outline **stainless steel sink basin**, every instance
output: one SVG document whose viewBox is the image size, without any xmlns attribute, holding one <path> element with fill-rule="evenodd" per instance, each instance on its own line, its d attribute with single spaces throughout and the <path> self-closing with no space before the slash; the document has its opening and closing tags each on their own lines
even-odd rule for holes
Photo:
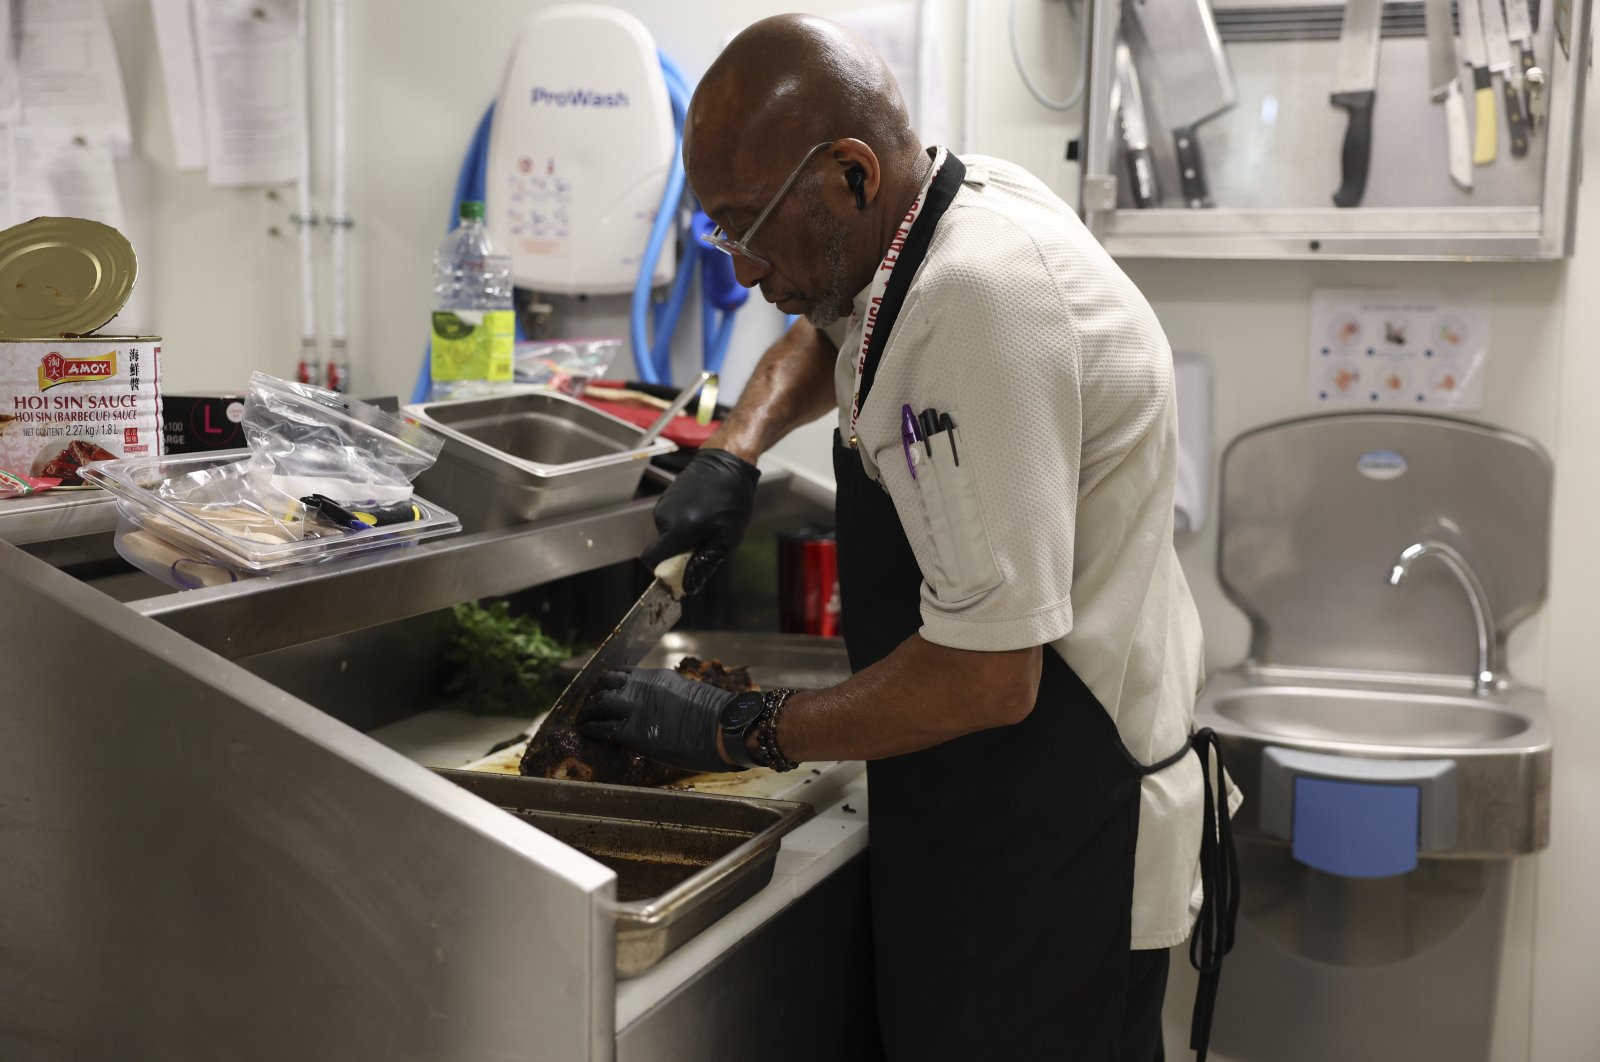
<svg viewBox="0 0 1600 1062">
<path fill-rule="evenodd" d="M 1263 687 L 1222 694 L 1210 702 L 1213 711 L 1243 728 L 1269 737 L 1365 744 L 1376 746 L 1429 747 L 1439 750 L 1458 750 L 1515 737 L 1531 726 L 1529 717 L 1479 698 L 1426 694 L 1399 695 L 1380 691 L 1349 690 L 1341 692 L 1293 687 Z"/>
<path fill-rule="evenodd" d="M 1455 844 L 1433 855 L 1449 857 L 1501 857 L 1537 851 L 1548 844 L 1551 735 L 1541 693 L 1512 685 L 1478 697 L 1466 686 L 1353 673 L 1348 676 L 1247 667 L 1213 675 L 1196 706 L 1196 725 L 1215 729 L 1221 740 L 1228 770 L 1247 798 L 1234 823 L 1243 835 L 1263 836 L 1259 796 L 1264 751 L 1277 748 L 1372 760 L 1449 760 L 1455 764 L 1458 816 Z"/>
</svg>

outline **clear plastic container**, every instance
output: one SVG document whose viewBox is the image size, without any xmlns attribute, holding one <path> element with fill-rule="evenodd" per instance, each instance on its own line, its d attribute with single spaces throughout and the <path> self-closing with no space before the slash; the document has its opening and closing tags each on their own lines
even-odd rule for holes
<svg viewBox="0 0 1600 1062">
<path fill-rule="evenodd" d="M 155 545 L 136 537 L 139 557 L 123 555 L 137 566 L 183 588 L 229 579 L 199 570 L 204 566 L 241 574 L 262 574 L 321 562 L 377 548 L 399 546 L 460 530 L 457 516 L 415 495 L 410 500 L 417 508 L 419 519 L 350 531 L 299 512 L 272 513 L 263 508 L 209 505 L 186 500 L 193 492 L 181 488 L 198 478 L 225 479 L 248 475 L 253 455 L 248 449 L 97 462 L 83 469 L 84 479 L 115 494 L 125 527 L 119 530 L 119 551 L 131 532 L 142 531 L 196 564 L 191 579 L 179 578 L 179 568 Z"/>
</svg>

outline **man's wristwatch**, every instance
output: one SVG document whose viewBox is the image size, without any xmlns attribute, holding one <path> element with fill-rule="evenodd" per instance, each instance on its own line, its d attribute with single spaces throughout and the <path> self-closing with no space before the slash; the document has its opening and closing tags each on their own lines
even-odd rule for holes
<svg viewBox="0 0 1600 1062">
<path fill-rule="evenodd" d="M 760 722 L 767 708 L 767 699 L 761 691 L 750 691 L 738 694 L 723 710 L 719 722 L 725 756 L 736 766 L 747 768 L 759 765 L 752 759 L 746 744 L 748 735 Z"/>
</svg>

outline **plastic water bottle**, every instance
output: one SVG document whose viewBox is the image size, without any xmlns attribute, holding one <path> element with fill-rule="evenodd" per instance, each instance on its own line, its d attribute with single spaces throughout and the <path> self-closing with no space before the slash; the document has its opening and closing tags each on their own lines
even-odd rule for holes
<svg viewBox="0 0 1600 1062">
<path fill-rule="evenodd" d="M 434 255 L 435 288 L 432 321 L 431 369 L 433 398 L 463 397 L 486 392 L 495 384 L 510 383 L 513 378 L 514 348 L 514 315 L 510 257 L 493 253 L 484 221 L 484 203 L 470 200 L 459 204 L 460 225 L 441 243 Z"/>
</svg>

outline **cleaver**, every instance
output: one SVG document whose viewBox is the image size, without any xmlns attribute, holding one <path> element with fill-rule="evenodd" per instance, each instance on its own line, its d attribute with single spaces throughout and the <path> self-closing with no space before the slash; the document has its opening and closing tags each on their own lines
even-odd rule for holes
<svg viewBox="0 0 1600 1062">
<path fill-rule="evenodd" d="M 1173 136 L 1182 191 L 1186 205 L 1192 208 L 1212 207 L 1195 127 L 1234 105 L 1237 98 L 1234 81 L 1207 0 L 1132 0 L 1128 7 L 1141 33 L 1161 95 L 1162 114 Z"/>
</svg>

